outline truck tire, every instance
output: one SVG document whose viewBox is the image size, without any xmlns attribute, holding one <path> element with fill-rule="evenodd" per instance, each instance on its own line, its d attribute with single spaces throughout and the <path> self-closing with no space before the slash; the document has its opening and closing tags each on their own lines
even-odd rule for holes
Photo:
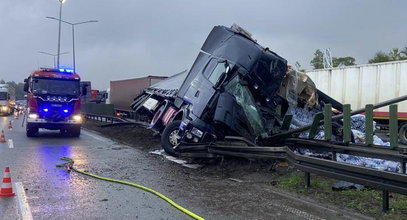
<svg viewBox="0 0 407 220">
<path fill-rule="evenodd" d="M 176 137 L 175 135 L 178 133 L 179 127 L 181 123 L 181 120 L 177 120 L 173 121 L 166 126 L 161 136 L 161 145 L 165 152 L 170 155 L 174 156 L 178 156 L 178 155 L 173 148 L 175 146 L 179 143 L 179 141 Z"/>
<path fill-rule="evenodd" d="M 26 136 L 29 137 L 34 137 L 37 132 L 38 134 L 39 129 L 36 127 L 27 125 L 26 132 Z"/>
<path fill-rule="evenodd" d="M 81 128 L 79 127 L 75 127 L 70 129 L 70 133 L 72 137 L 79 137 L 81 132 Z"/>
<path fill-rule="evenodd" d="M 407 122 L 405 122 L 401 124 L 399 128 L 399 138 L 401 143 L 407 145 Z"/>
</svg>

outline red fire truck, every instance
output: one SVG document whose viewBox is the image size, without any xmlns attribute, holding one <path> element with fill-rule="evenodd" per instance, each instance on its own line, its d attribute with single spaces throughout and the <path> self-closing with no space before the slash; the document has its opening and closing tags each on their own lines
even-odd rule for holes
<svg viewBox="0 0 407 220">
<path fill-rule="evenodd" d="M 53 130 L 60 130 L 62 134 L 77 137 L 79 137 L 81 128 L 82 118 L 80 111 L 80 97 L 81 93 L 80 84 L 80 76 L 70 69 L 58 68 L 60 69 L 42 69 L 33 71 L 27 79 L 25 79 L 24 91 L 27 92 L 28 116 L 26 122 L 26 134 L 29 138 L 35 136 L 41 128 Z M 84 92 L 82 88 L 82 93 L 86 93 L 86 87 Z"/>
</svg>

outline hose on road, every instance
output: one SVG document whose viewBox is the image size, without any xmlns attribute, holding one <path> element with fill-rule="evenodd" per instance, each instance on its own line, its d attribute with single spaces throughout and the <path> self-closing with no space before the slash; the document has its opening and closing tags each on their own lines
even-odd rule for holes
<svg viewBox="0 0 407 220">
<path fill-rule="evenodd" d="M 74 162 L 75 161 L 70 158 L 66 157 L 61 157 L 60 159 L 68 162 L 66 163 L 56 165 L 56 167 L 65 167 L 68 171 L 73 170 L 81 174 L 96 178 L 97 179 L 103 180 L 111 182 L 118 183 L 131 186 L 134 187 L 144 190 L 157 196 L 176 208 L 187 215 L 195 219 L 199 220 L 203 220 L 205 219 L 183 207 L 164 195 L 150 188 L 134 183 L 126 181 L 105 177 L 100 176 L 80 170 L 79 170 L 74 167 L 73 166 Z"/>
</svg>

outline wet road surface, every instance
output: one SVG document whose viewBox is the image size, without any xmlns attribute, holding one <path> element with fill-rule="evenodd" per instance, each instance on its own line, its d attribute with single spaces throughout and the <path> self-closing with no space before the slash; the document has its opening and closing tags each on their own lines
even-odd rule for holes
<svg viewBox="0 0 407 220">
<path fill-rule="evenodd" d="M 124 160 L 123 156 L 127 159 L 139 156 L 134 150 L 124 147 L 120 150 L 112 150 L 112 148 L 118 149 L 115 143 L 109 140 L 83 132 L 80 138 L 63 137 L 58 132 L 41 130 L 39 137 L 29 138 L 25 137 L 25 130 L 21 127 L 22 121 L 7 117 L 0 117 L 1 129 L 5 131 L 6 140 L 13 140 L 13 148 L 9 148 L 9 143 L 0 144 L 0 166 L 3 172 L 5 166 L 10 166 L 13 183 L 22 182 L 33 219 L 162 219 L 188 219 L 185 215 L 163 201 L 150 194 L 138 189 L 89 178 L 76 173 L 68 174 L 65 169 L 56 168 L 55 165 L 64 162 L 58 159 L 63 156 L 74 158 L 76 167 L 83 169 L 94 167 L 101 169 L 110 168 L 109 161 Z M 17 210 L 17 197 L 0 198 L 0 213 L 0 219 L 18 219 Z M 13 128 L 10 132 L 7 127 L 9 119 L 13 120 Z"/>
<path fill-rule="evenodd" d="M 193 212 L 208 219 L 352 219 L 364 217 L 357 214 L 346 214 L 347 211 L 329 207 L 297 196 L 279 192 L 265 184 L 242 184 L 217 176 L 205 176 L 156 156 L 151 155 L 142 150 L 117 143 L 88 130 L 83 130 L 80 138 L 63 137 L 56 131 L 41 130 L 38 137 L 26 138 L 21 116 L 19 121 L 12 117 L 0 117 L 0 129 L 5 131 L 6 139 L 13 142 L 0 144 L 0 170 L 9 165 L 14 188 L 20 188 L 19 196 L 0 198 L 0 219 L 18 219 L 22 208 L 29 217 L 30 213 L 34 219 L 190 219 L 190 218 L 155 196 L 139 189 L 95 179 L 73 172 L 69 173 L 64 169 L 54 167 L 61 162 L 60 157 L 69 157 L 74 159 L 76 168 L 103 176 L 135 182 L 152 188 L 162 193 Z M 10 132 L 7 127 L 9 120 L 12 120 L 13 128 Z M 250 176 L 240 176 L 241 179 L 250 179 Z M 254 182 L 263 182 L 257 176 Z"/>
</svg>

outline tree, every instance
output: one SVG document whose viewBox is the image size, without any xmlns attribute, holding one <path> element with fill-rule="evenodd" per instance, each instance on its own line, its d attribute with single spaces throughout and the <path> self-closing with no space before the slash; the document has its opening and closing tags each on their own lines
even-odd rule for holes
<svg viewBox="0 0 407 220">
<path fill-rule="evenodd" d="M 403 60 L 407 60 L 407 48 L 406 46 L 403 50 L 402 49 L 400 53 L 404 55 L 400 58 Z"/>
<path fill-rule="evenodd" d="M 0 84 L 5 84 L 6 83 L 2 78 L 0 81 Z"/>
<path fill-rule="evenodd" d="M 401 60 L 401 54 L 398 48 L 393 48 L 389 53 L 388 55 L 392 61 L 396 61 Z"/>
<path fill-rule="evenodd" d="M 315 69 L 322 69 L 324 68 L 323 61 L 323 54 L 321 50 L 317 49 L 314 54 L 314 58 L 310 61 L 310 63 L 314 68 Z"/>
<path fill-rule="evenodd" d="M 355 60 L 355 58 L 348 56 L 346 57 L 334 57 L 332 58 L 333 66 L 333 67 L 337 67 L 341 65 L 348 66 L 356 65 Z"/>
<path fill-rule="evenodd" d="M 387 62 L 392 61 L 391 57 L 387 54 L 381 51 L 380 51 L 376 53 L 373 58 L 368 61 L 370 64 L 375 63 Z"/>
</svg>

